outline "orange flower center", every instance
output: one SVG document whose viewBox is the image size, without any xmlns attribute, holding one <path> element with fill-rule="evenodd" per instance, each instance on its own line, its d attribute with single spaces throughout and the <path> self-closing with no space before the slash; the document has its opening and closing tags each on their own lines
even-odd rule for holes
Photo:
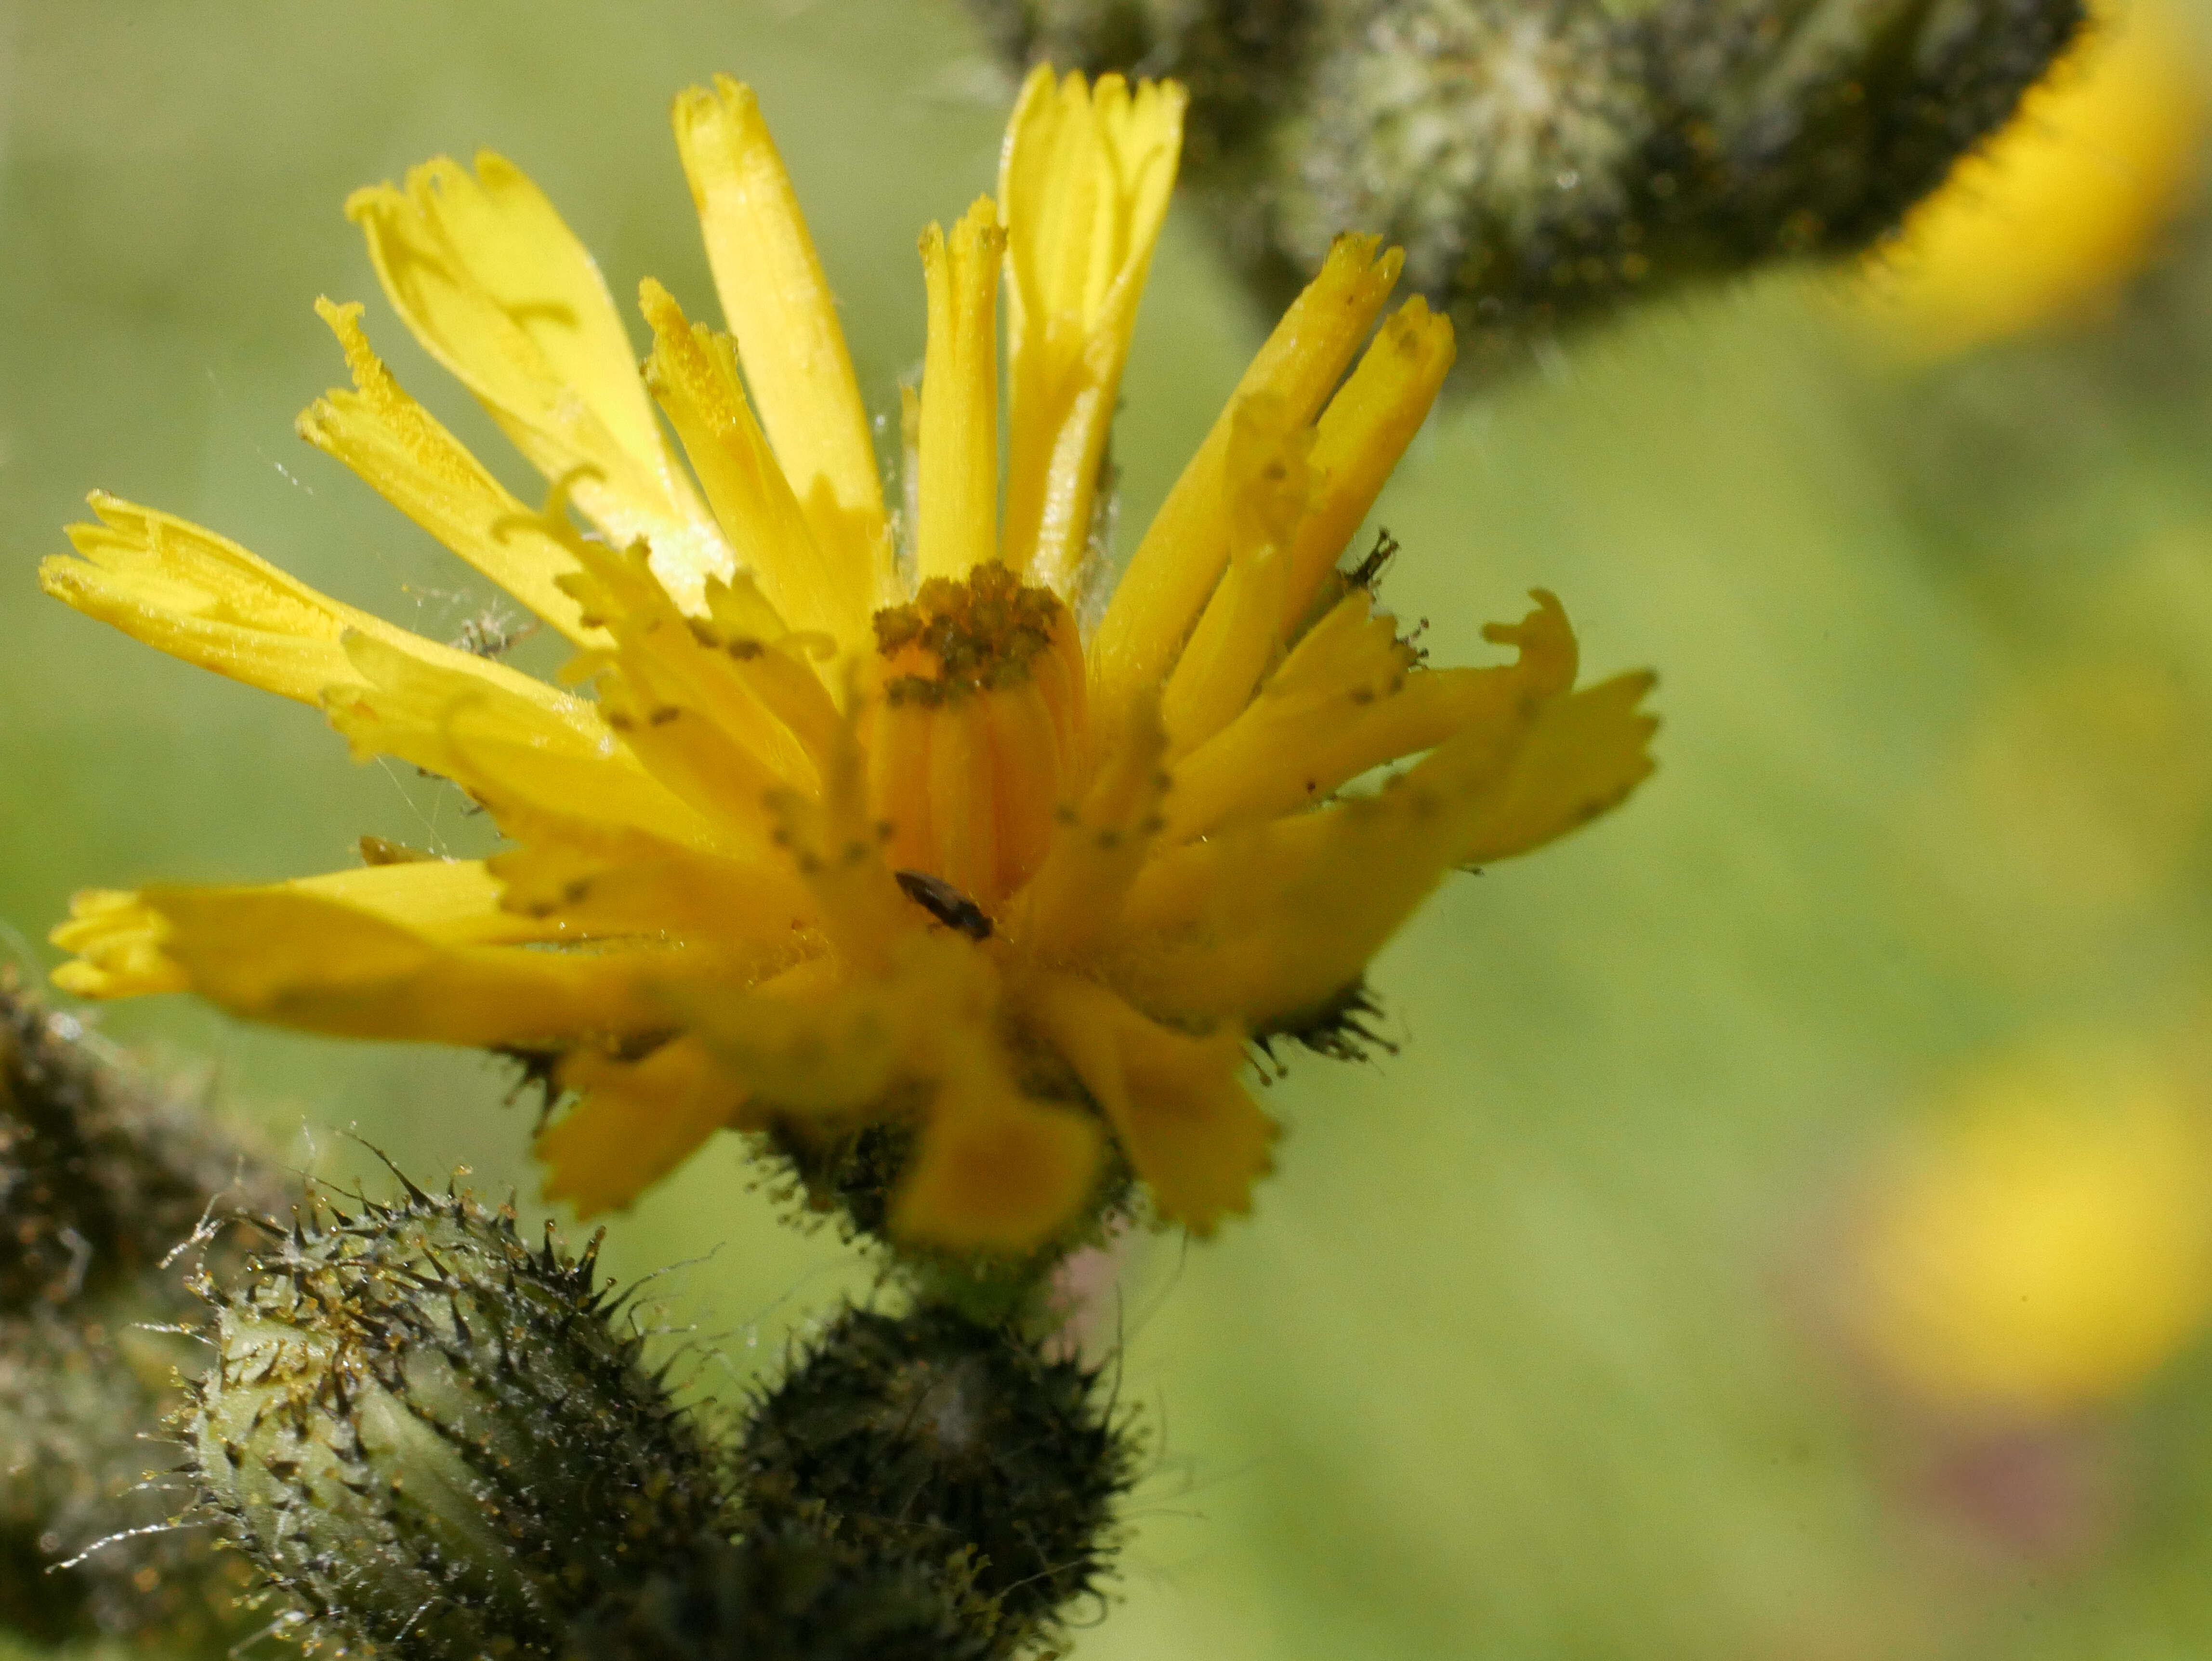
<svg viewBox="0 0 2212 1661">
<path fill-rule="evenodd" d="M 1006 566 L 977 565 L 965 581 L 931 578 L 909 604 L 880 610 L 874 617 L 876 682 L 864 722 L 872 810 L 890 827 L 890 856 L 895 867 L 937 878 L 989 914 L 1031 876 L 1047 850 L 1057 810 L 1079 784 L 1087 766 L 1083 661 L 1073 617 L 1052 592 L 1024 585 Z"/>
</svg>

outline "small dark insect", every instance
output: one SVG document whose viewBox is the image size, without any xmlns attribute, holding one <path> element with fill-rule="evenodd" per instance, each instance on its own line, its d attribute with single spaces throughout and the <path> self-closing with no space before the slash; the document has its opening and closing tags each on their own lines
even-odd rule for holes
<svg viewBox="0 0 2212 1661">
<path fill-rule="evenodd" d="M 992 936 L 993 922 L 974 902 L 945 882 L 920 872 L 902 869 L 895 873 L 896 879 L 907 896 L 946 926 L 958 930 L 980 941 Z"/>
</svg>

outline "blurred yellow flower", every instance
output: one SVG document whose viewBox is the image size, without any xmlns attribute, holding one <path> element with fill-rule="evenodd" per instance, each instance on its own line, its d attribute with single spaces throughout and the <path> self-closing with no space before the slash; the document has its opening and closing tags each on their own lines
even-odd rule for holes
<svg viewBox="0 0 2212 1661">
<path fill-rule="evenodd" d="M 928 313 L 925 372 L 907 411 L 907 506 L 890 512 L 831 294 L 752 93 L 727 79 L 678 99 L 674 121 L 730 334 L 692 324 L 648 281 L 644 379 L 597 267 L 529 180 L 498 157 L 436 161 L 351 201 L 391 302 L 555 486 L 549 508 L 530 513 L 395 382 L 362 336 L 357 307 L 322 304 L 355 380 L 307 411 L 301 429 L 574 644 L 567 691 L 333 602 L 208 531 L 106 496 L 43 575 L 51 593 L 175 655 L 323 709 L 359 757 L 392 756 L 452 780 L 487 808 L 512 846 L 481 862 L 365 847 L 368 867 L 260 887 L 84 893 L 54 940 L 78 954 L 55 978 L 88 996 L 191 989 L 241 1015 L 327 1032 L 531 1051 L 582 1100 L 541 1138 L 550 1193 L 588 1211 L 626 1203 L 723 1125 L 824 1139 L 876 1123 L 911 1129 L 889 1222 L 902 1238 L 957 1250 L 1024 1250 L 1059 1236 L 1132 1168 L 1164 1216 L 1201 1231 L 1247 1208 L 1274 1133 L 1241 1081 L 1250 1040 L 1340 1020 L 1369 958 L 1449 869 L 1534 848 L 1617 802 L 1649 771 L 1640 673 L 1576 691 L 1576 642 L 1553 599 L 1487 636 L 1517 654 L 1495 668 L 1430 669 L 1340 557 L 1429 409 L 1452 357 L 1450 326 L 1416 297 L 1376 327 L 1400 259 L 1347 238 L 1273 333 L 1083 638 L 1076 616 L 1093 568 L 1096 496 L 1132 324 L 1179 159 L 1182 89 L 1037 73 L 1012 116 L 997 197 L 921 240 Z M 1374 794 L 1337 794 L 1370 769 L 1427 752 Z M 1000 476 L 1000 297 L 1003 283 L 1006 465 Z"/>
<path fill-rule="evenodd" d="M 1864 1351 L 1890 1380 L 1938 1409 L 2044 1416 L 2107 1400 L 2140 1382 L 2203 1330 L 2212 1314 L 2212 1117 L 2167 1072 L 2137 1058 L 2094 1050 L 2017 1059 L 1970 1078 L 1941 1116 L 1903 1138 L 1875 1174 L 1853 1264 L 1851 1320 Z"/>
<path fill-rule="evenodd" d="M 2106 10 L 1985 149 L 1961 163 L 1947 186 L 1908 216 L 1899 242 L 1876 259 L 1867 287 L 1867 309 L 1906 352 L 1928 357 L 1953 354 L 2046 324 L 2094 316 L 2151 253 L 2155 238 L 2197 184 L 2212 98 L 2197 40 L 2163 0 L 2140 0 L 2122 10 Z"/>
</svg>

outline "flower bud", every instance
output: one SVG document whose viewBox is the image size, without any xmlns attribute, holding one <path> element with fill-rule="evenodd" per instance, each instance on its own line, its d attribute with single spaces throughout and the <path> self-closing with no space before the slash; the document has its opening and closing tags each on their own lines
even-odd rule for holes
<svg viewBox="0 0 2212 1661">
<path fill-rule="evenodd" d="M 203 1111 L 142 1080 L 97 1052 L 75 1017 L 49 1012 L 0 974 L 0 1313 L 59 1307 L 118 1293 L 182 1306 L 182 1275 L 163 1278 L 160 1269 L 195 1231 L 218 1196 L 250 1202 L 274 1199 L 275 1185 L 269 1170 Z"/>
<path fill-rule="evenodd" d="M 979 1325 L 945 1306 L 928 1305 L 901 1317 L 850 1309 L 832 1323 L 809 1355 L 759 1402 L 738 1457 L 749 1514 L 757 1527 L 777 1528 L 822 1517 L 874 1557 L 924 1564 L 996 1608 L 991 1655 L 1008 1654 L 1051 1624 L 1077 1597 L 1096 1590 L 1109 1565 L 1114 1502 L 1129 1483 L 1134 1456 L 1129 1438 L 1098 1400 L 1096 1373 L 1071 1360 L 1048 1360 L 1034 1342 L 1010 1329 Z"/>
<path fill-rule="evenodd" d="M 106 1638 L 143 1638 L 177 1651 L 219 1646 L 242 1635 L 235 1597 L 246 1582 L 246 1566 L 233 1554 L 217 1552 L 209 1528 L 167 1526 L 188 1494 L 181 1485 L 149 1476 L 149 1469 L 174 1463 L 157 1443 L 178 1357 L 176 1339 L 82 1314 L 38 1308 L 0 1317 L 0 1627 L 48 1644 Z"/>
<path fill-rule="evenodd" d="M 554 1656 L 568 1618 L 617 1589 L 635 1584 L 712 1524 L 720 1493 L 693 1427 L 640 1365 L 641 1339 L 618 1333 L 593 1279 L 595 1245 L 580 1261 L 524 1245 L 510 1212 L 489 1213 L 465 1196 L 429 1197 L 410 1185 L 402 1203 L 313 1212 L 255 1261 L 241 1290 L 209 1292 L 218 1360 L 200 1384 L 185 1425 L 200 1484 L 259 1569 L 304 1605 L 316 1637 L 432 1661 L 479 1655 Z"/>
<path fill-rule="evenodd" d="M 1850 256 L 1884 237 L 2012 112 L 2082 26 L 2082 0 L 1667 0 L 1627 8 L 1595 0 L 975 0 L 1003 52 L 1017 61 L 1057 55 L 1089 70 L 1188 75 L 1191 91 L 1183 178 L 1214 222 L 1215 236 L 1269 305 L 1284 301 L 1317 271 L 1340 233 L 1376 233 L 1406 250 L 1406 278 L 1455 325 L 1462 386 L 1524 355 L 1529 344 L 1650 295 L 1796 258 Z M 1237 63 L 1240 30 L 1270 43 L 1242 73 L 1208 66 Z"/>
<path fill-rule="evenodd" d="M 994 1654 L 997 1615 L 950 1575 L 845 1542 L 817 1520 L 762 1524 L 733 1543 L 705 1537 L 641 1585 L 588 1613 L 572 1627 L 568 1645 L 574 1661 L 982 1661 Z"/>
</svg>

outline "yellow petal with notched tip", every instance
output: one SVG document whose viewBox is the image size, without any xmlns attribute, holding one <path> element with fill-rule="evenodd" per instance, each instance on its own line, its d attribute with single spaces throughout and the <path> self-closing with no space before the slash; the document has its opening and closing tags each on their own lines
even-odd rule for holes
<svg viewBox="0 0 2212 1661">
<path fill-rule="evenodd" d="M 140 900 L 159 920 L 159 949 L 181 969 L 191 989 L 242 1017 L 340 1036 L 414 1039 L 481 1047 L 532 1045 L 588 1036 L 649 1031 L 667 1023 L 667 1012 L 639 990 L 643 978 L 669 974 L 677 952 L 643 949 L 593 953 L 513 946 L 447 946 L 366 910 L 317 895 L 284 889 L 149 888 Z"/>
<path fill-rule="evenodd" d="M 789 627 L 827 633 L 848 653 L 865 647 L 874 581 L 866 547 L 848 543 L 824 548 L 817 543 L 797 497 L 757 423 L 744 391 L 731 338 L 687 321 L 673 298 L 658 283 L 648 280 L 641 288 L 641 307 L 655 335 L 647 369 L 647 383 L 675 428 L 742 567 Z"/>
<path fill-rule="evenodd" d="M 1376 766 L 1428 749 L 1476 726 L 1498 730 L 1526 725 L 1533 703 L 1557 695 L 1571 678 L 1575 648 L 1565 614 L 1549 595 L 1514 631 L 1522 661 L 1490 669 L 1427 669 L 1397 636 L 1394 617 L 1371 614 L 1371 595 L 1355 590 L 1316 624 L 1232 723 L 1176 765 L 1162 840 L 1168 844 L 1315 804 Z"/>
<path fill-rule="evenodd" d="M 1018 1089 L 994 1043 L 979 1031 L 973 1043 L 962 1046 L 945 1074 L 921 1129 L 915 1153 L 893 1199 L 890 1226 L 900 1238 L 954 1251 L 1024 1252 L 1038 1247 L 1079 1214 L 1097 1176 L 1103 1141 L 1097 1122 L 1068 1109 L 1027 1098 Z"/>
<path fill-rule="evenodd" d="M 790 182 L 749 87 L 720 76 L 712 88 L 691 88 L 675 100 L 672 122 L 726 319 L 735 337 L 745 377 L 778 459 L 815 532 L 816 540 L 840 565 L 866 570 L 870 581 L 858 604 L 868 611 L 893 600 L 895 584 L 874 451 L 836 308 Z"/>
<path fill-rule="evenodd" d="M 497 945 L 557 939 L 558 929 L 501 908 L 500 882 L 481 861 L 428 859 L 333 873 L 233 891 L 301 895 L 335 902 L 447 944 Z M 136 891 L 86 891 L 72 897 L 72 917 L 51 933 L 51 940 L 80 958 L 55 970 L 56 983 L 79 995 L 107 998 L 188 989 L 185 972 L 161 948 L 169 929 L 166 920 Z"/>
<path fill-rule="evenodd" d="M 1318 592 L 1428 415 L 1455 356 L 1449 319 L 1431 312 L 1425 299 L 1417 295 L 1383 324 L 1376 338 L 1318 419 L 1310 463 L 1321 478 L 1297 535 L 1281 629 L 1286 633 L 1304 619 Z"/>
<path fill-rule="evenodd" d="M 1208 1234 L 1224 1216 L 1249 1212 L 1253 1184 L 1270 1170 L 1276 1126 L 1255 1104 L 1237 1077 L 1247 1063 L 1243 1032 L 1235 1026 L 1203 1038 L 1162 1028 L 1097 984 L 1061 976 L 1036 989 L 1034 1015 L 1108 1116 L 1136 1172 L 1152 1187 L 1161 1216 Z"/>
<path fill-rule="evenodd" d="M 39 574 L 45 591 L 76 609 L 185 661 L 289 698 L 313 703 L 325 685 L 354 677 L 340 641 L 349 628 L 389 636 L 401 632 L 370 616 L 327 599 L 222 537 L 173 516 L 96 492 L 89 500 L 101 523 L 72 526 L 68 532 L 79 557 L 53 556 L 43 562 Z"/>
<path fill-rule="evenodd" d="M 53 983 L 76 995 L 91 998 L 118 998 L 189 989 L 185 972 L 161 950 L 166 925 L 135 891 L 86 890 L 72 896 L 70 918 L 49 932 L 50 942 L 76 955 L 52 972 Z"/>
<path fill-rule="evenodd" d="M 575 568 L 571 554 L 446 429 L 403 390 L 370 347 L 359 323 L 362 307 L 320 299 L 316 310 L 339 340 L 355 384 L 352 391 L 333 389 L 302 414 L 297 424 L 301 436 L 349 467 L 400 510 L 551 626 L 581 645 L 599 638 L 580 623 L 575 602 L 556 586 L 556 577 Z"/>
<path fill-rule="evenodd" d="M 591 1050 L 574 1051 L 559 1068 L 559 1083 L 583 1098 L 573 1110 L 538 1136 L 533 1151 L 548 1169 L 542 1192 L 547 1202 L 570 1202 L 581 1219 L 630 1204 L 646 1188 L 678 1166 L 715 1131 L 732 1123 L 745 1104 L 746 1092 L 696 1038 L 678 1037 L 635 1062 L 621 1062 Z"/>
<path fill-rule="evenodd" d="M 1547 703 L 1514 759 L 1507 781 L 1472 821 L 1458 861 L 1475 865 L 1525 852 L 1561 837 L 1614 806 L 1655 770 L 1647 749 L 1658 721 L 1638 708 L 1656 682 L 1651 673 L 1626 674 Z"/>
<path fill-rule="evenodd" d="M 1224 481 L 1237 411 L 1245 399 L 1261 393 L 1279 397 L 1286 422 L 1310 423 L 1322 406 L 1374 322 L 1402 266 L 1400 250 L 1381 252 L 1378 237 L 1340 236 L 1321 271 L 1285 313 L 1245 374 L 1220 417 L 1171 490 L 1123 572 L 1091 648 L 1092 678 L 1107 731 L 1119 721 L 1137 689 L 1162 681 L 1229 557 L 1229 508 Z"/>
<path fill-rule="evenodd" d="M 734 564 L 716 526 L 660 433 L 630 343 L 595 263 L 533 184 L 510 162 L 485 152 L 472 174 L 446 157 L 410 170 L 404 190 L 383 184 L 355 192 L 346 210 L 364 229 L 373 262 L 390 300 L 425 348 L 471 389 L 528 459 L 550 480 L 571 482 L 575 502 L 617 542 L 648 541 L 659 574 L 682 604 L 691 605 L 707 575 L 727 575 Z"/>
<path fill-rule="evenodd" d="M 1102 76 L 1094 89 L 1077 73 L 1059 80 L 1042 64 L 1027 79 L 1006 134 L 999 202 L 1007 222 L 1007 359 L 1009 459 L 1002 557 L 1031 583 L 1071 596 L 1087 547 L 1096 490 L 1138 305 L 1176 173 L 1186 94 L 1176 84 L 1142 83 L 1133 92 L 1121 76 Z"/>
<path fill-rule="evenodd" d="M 1256 1029 L 1317 1007 L 1344 989 L 1451 867 L 1534 845 L 1529 837 L 1558 834 L 1621 797 L 1650 770 L 1644 749 L 1653 723 L 1633 708 L 1647 680 L 1627 676 L 1598 688 L 1529 705 L 1523 721 L 1468 728 L 1370 797 L 1352 798 L 1318 812 L 1224 833 L 1157 858 L 1139 876 L 1121 919 L 1127 946 L 1113 978 L 1140 1007 L 1192 1018 L 1235 1018 Z M 1555 721 L 1557 735 L 1539 745 L 1535 735 Z M 1608 758 L 1585 769 L 1574 759 L 1586 754 Z"/>
<path fill-rule="evenodd" d="M 997 558 L 998 460 L 998 379 L 995 301 L 1006 239 L 993 202 L 986 197 L 975 203 L 948 236 L 933 223 L 920 239 L 927 300 L 927 346 L 920 414 L 920 515 L 916 568 L 918 577 L 964 580 L 974 568 Z"/>
</svg>

